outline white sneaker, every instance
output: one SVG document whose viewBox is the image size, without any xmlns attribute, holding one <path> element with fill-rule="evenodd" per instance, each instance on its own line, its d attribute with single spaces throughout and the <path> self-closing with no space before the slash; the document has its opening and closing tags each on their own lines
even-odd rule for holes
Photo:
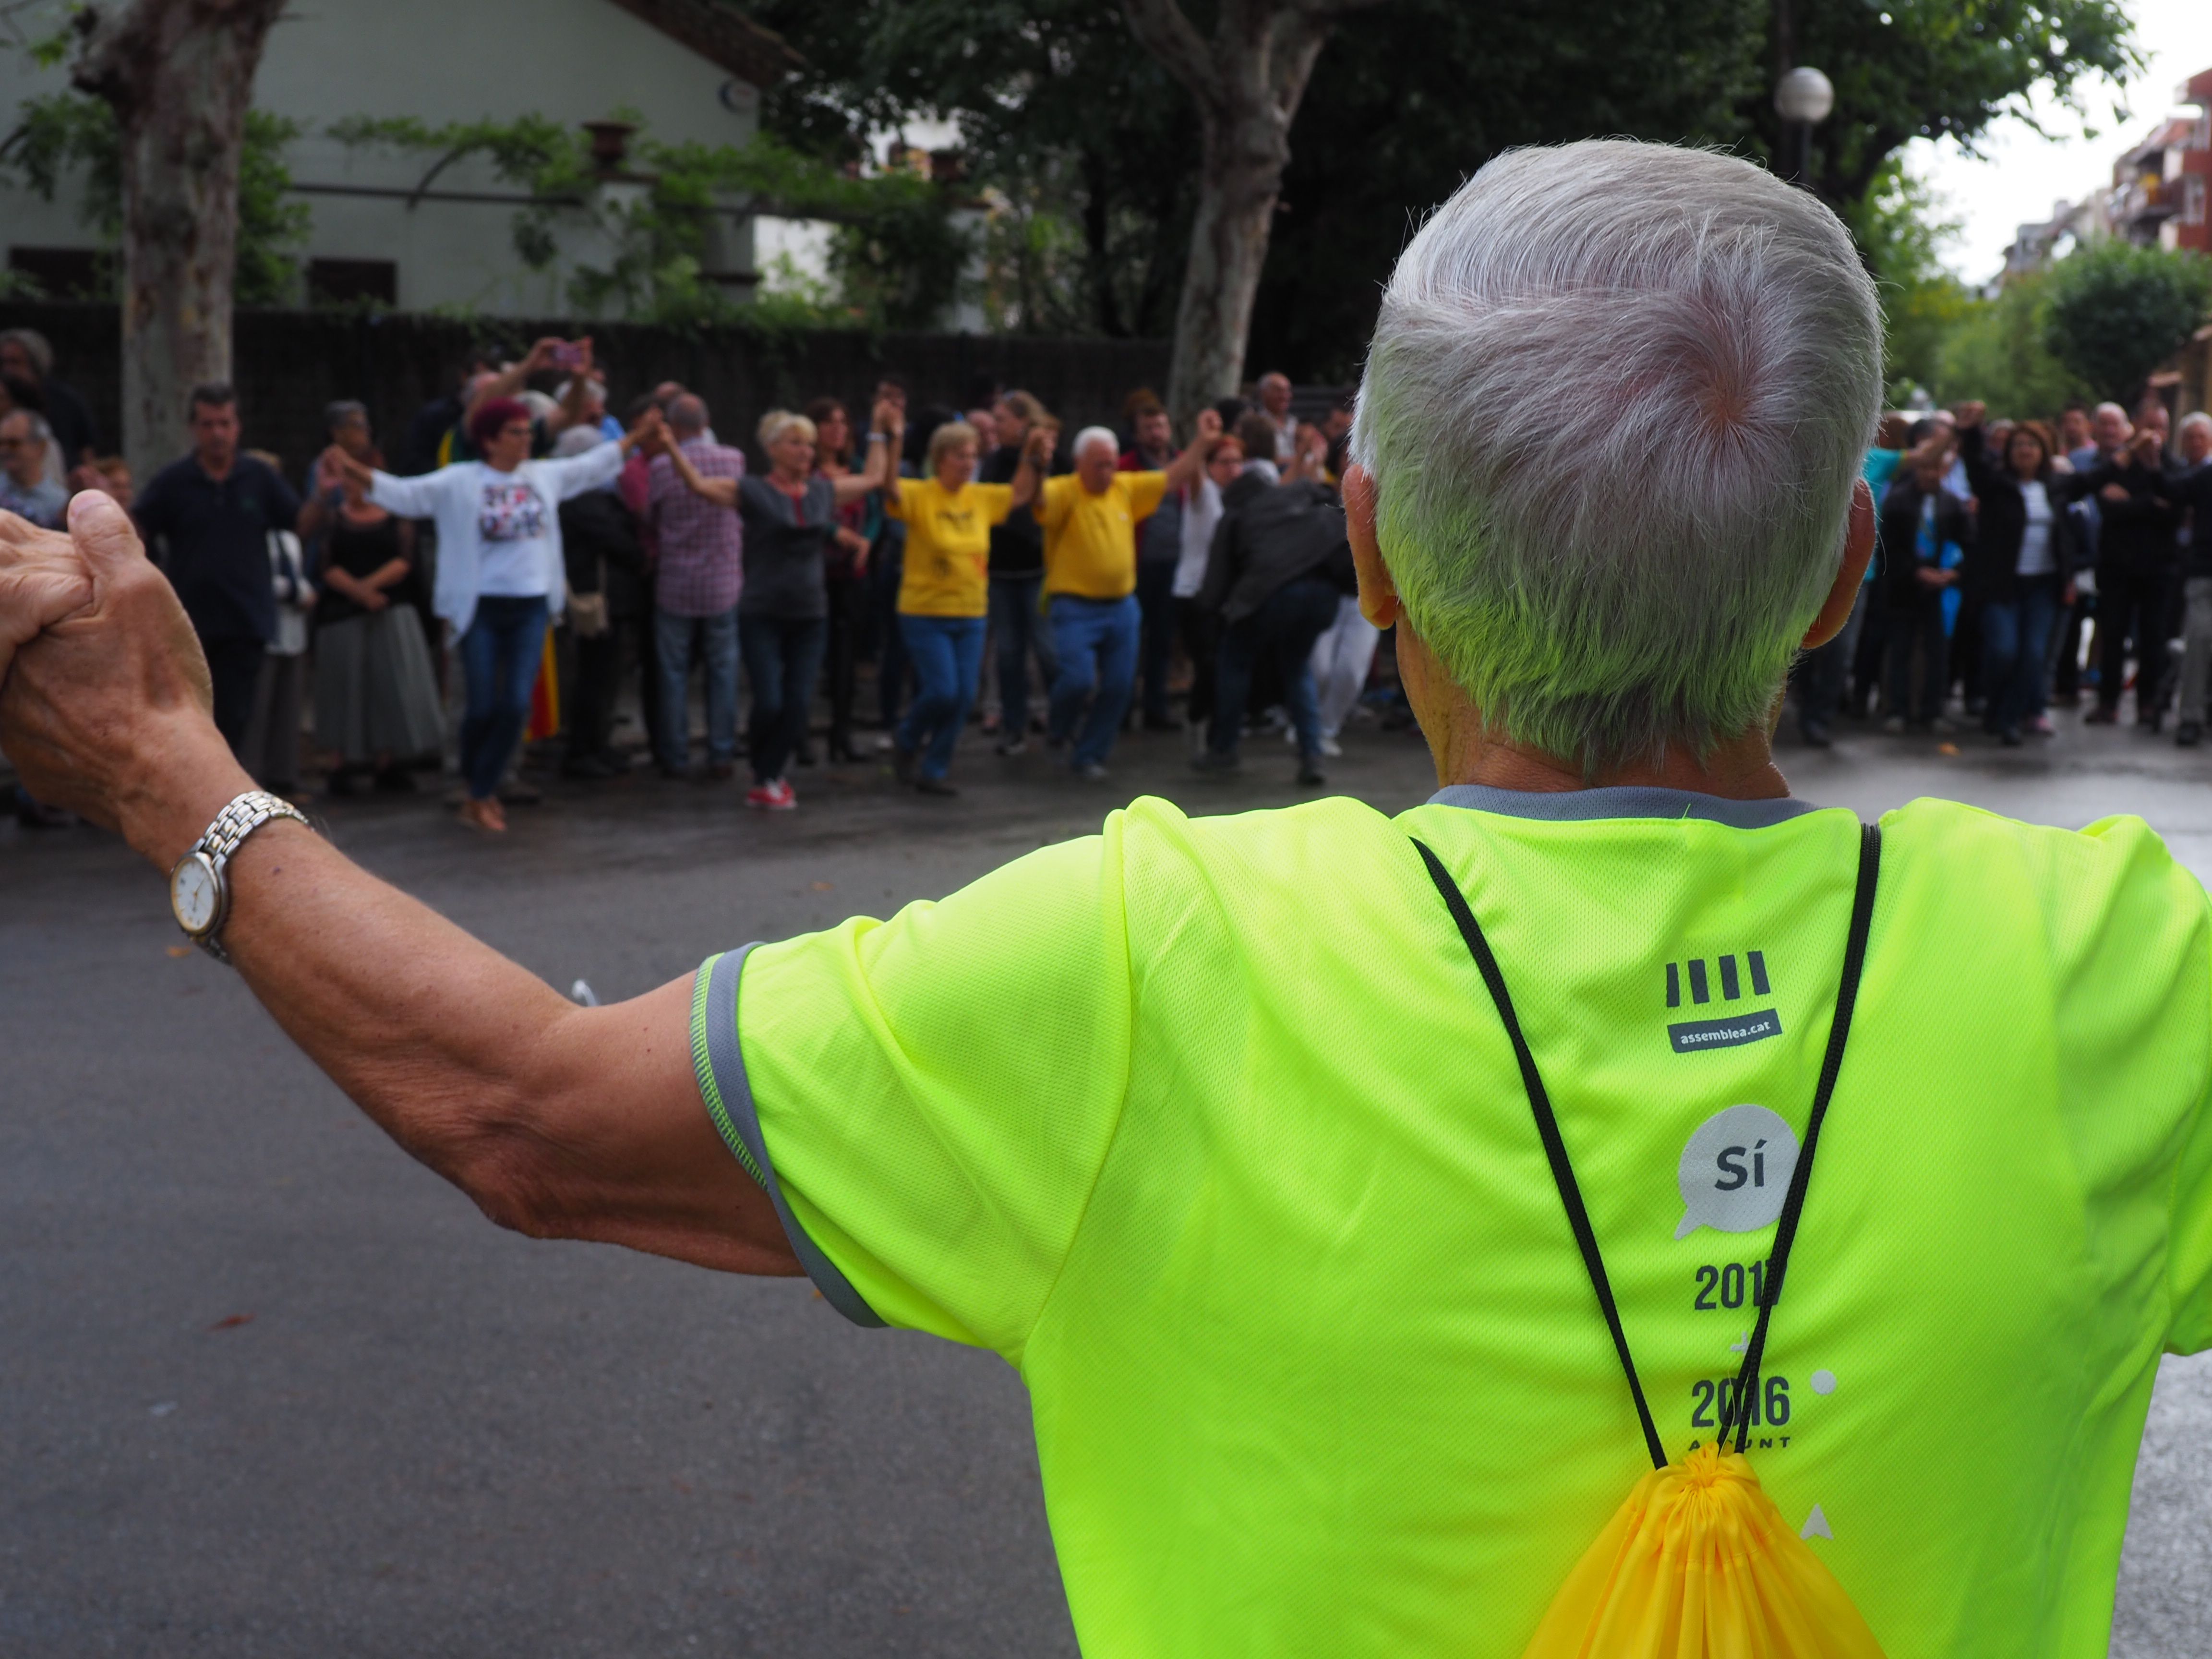
<svg viewBox="0 0 2212 1659">
<path fill-rule="evenodd" d="M 1341 757 L 1343 751 L 1340 744 L 1335 737 L 1325 735 L 1320 739 L 1320 753 L 1325 757 L 1334 758 Z"/>
</svg>

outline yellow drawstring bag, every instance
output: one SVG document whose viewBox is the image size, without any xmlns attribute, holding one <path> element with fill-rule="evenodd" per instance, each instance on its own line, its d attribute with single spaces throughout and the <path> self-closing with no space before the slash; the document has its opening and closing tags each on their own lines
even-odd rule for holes
<svg viewBox="0 0 2212 1659">
<path fill-rule="evenodd" d="M 1633 1397 L 1652 1465 L 1560 1586 L 1522 1659 L 1883 1659 L 1881 1647 L 1833 1574 L 1783 1516 L 1743 1454 L 1772 1309 L 1780 1294 L 1820 1133 L 1847 1042 L 1870 925 L 1880 858 L 1879 828 L 1863 826 L 1858 878 L 1835 1014 L 1805 1136 L 1781 1212 L 1756 1324 L 1731 1396 L 1723 1394 L 1717 1437 L 1670 1464 L 1645 1400 L 1602 1261 L 1547 1094 L 1520 1028 L 1498 965 L 1463 895 L 1429 847 L 1415 842 L 1480 970 L 1511 1041 L 1551 1169 Z"/>
<path fill-rule="evenodd" d="M 1562 1585 L 1524 1653 L 1524 1659 L 1881 1659 L 1881 1650 L 1827 1566 L 1790 1527 L 1742 1455 L 1714 1443 L 1643 1477 Z"/>
</svg>

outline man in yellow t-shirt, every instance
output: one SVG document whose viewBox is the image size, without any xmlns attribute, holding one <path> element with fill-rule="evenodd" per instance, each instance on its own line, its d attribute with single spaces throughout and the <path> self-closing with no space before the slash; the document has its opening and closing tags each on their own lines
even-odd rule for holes
<svg viewBox="0 0 2212 1659">
<path fill-rule="evenodd" d="M 1107 776 L 1104 763 L 1132 694 L 1141 623 L 1137 600 L 1135 525 L 1153 512 L 1167 492 L 1193 481 L 1222 433 L 1218 415 L 1208 409 L 1199 414 L 1196 440 L 1162 471 L 1117 471 L 1120 445 L 1105 427 L 1085 428 L 1074 441 L 1075 472 L 1044 483 L 1038 514 L 1045 532 L 1046 596 L 1058 669 L 1050 699 L 1049 735 L 1055 749 L 1074 738 L 1071 763 L 1078 776 L 1100 781 Z"/>
</svg>

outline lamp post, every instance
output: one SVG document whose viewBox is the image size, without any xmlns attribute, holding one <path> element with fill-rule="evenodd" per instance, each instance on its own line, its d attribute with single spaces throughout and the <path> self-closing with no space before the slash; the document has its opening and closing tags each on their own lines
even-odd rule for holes
<svg viewBox="0 0 2212 1659">
<path fill-rule="evenodd" d="M 1789 182 L 1809 188 L 1811 128 L 1825 119 L 1833 109 L 1834 86 L 1820 70 L 1807 66 L 1797 66 L 1783 74 L 1775 87 L 1774 105 L 1784 121 L 1783 151 L 1784 175 Z"/>
</svg>

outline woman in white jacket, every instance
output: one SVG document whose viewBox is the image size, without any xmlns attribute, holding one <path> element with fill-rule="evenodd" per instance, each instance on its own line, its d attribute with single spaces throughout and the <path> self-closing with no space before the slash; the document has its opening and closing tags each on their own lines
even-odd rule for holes
<svg viewBox="0 0 2212 1659">
<path fill-rule="evenodd" d="M 614 481 L 630 447 L 659 431 L 658 414 L 650 414 L 630 434 L 569 459 L 531 459 L 533 427 L 528 408 L 511 398 L 492 398 L 479 404 L 469 416 L 469 431 L 483 459 L 455 463 L 420 477 L 400 477 L 368 468 L 335 447 L 325 457 L 333 470 L 364 480 L 370 501 L 404 518 L 429 518 L 436 523 L 438 554 L 433 607 L 453 629 L 464 672 L 466 702 L 459 738 L 459 761 L 467 791 L 462 821 L 495 833 L 507 827 L 495 789 L 524 729 L 546 628 L 561 610 L 566 587 L 556 510 L 561 501 Z"/>
</svg>

